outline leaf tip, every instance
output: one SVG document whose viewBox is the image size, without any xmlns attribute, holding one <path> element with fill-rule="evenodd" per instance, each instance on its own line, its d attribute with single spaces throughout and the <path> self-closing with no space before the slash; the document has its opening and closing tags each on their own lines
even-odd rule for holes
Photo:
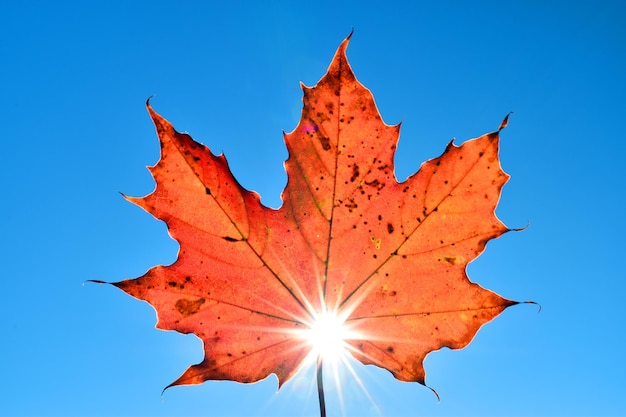
<svg viewBox="0 0 626 417">
<path fill-rule="evenodd" d="M 538 308 L 537 314 L 538 313 L 539 314 L 541 312 L 542 308 L 541 304 L 540 304 L 537 302 L 531 300 L 527 300 L 519 303 L 521 304 L 525 304 L 536 305 Z"/>
<path fill-rule="evenodd" d="M 497 131 L 499 133 L 502 129 L 507 128 L 509 116 L 514 112 L 509 112 L 504 118 L 500 124 Z"/>
<path fill-rule="evenodd" d="M 424 384 L 424 386 L 431 390 L 433 392 L 437 399 L 437 402 L 440 403 L 441 401 L 441 399 L 437 391 L 433 388 L 429 386 Z"/>
<path fill-rule="evenodd" d="M 120 192 L 121 196 L 127 201 L 137 205 L 141 206 L 140 201 L 144 199 L 140 197 L 135 197 L 129 196 L 125 194 Z"/>
<path fill-rule="evenodd" d="M 349 41 L 352 36 L 354 32 L 354 27 L 352 27 L 350 32 L 346 38 L 345 37 L 345 41 Z"/>
<path fill-rule="evenodd" d="M 93 279 L 89 279 L 82 282 L 82 286 L 85 286 L 86 283 L 106 284 L 108 284 L 110 283 L 105 281 Z"/>
<path fill-rule="evenodd" d="M 151 99 L 156 95 L 152 94 L 146 101 L 146 107 L 151 117 L 154 119 L 154 117 L 156 113 L 152 107 L 150 103 Z"/>
<path fill-rule="evenodd" d="M 521 227 L 514 228 L 510 228 L 508 231 L 520 232 L 525 230 L 530 227 L 530 222 L 528 222 L 525 226 Z"/>
<path fill-rule="evenodd" d="M 350 32 L 347 36 L 341 43 L 339 47 L 339 51 L 337 52 L 342 51 L 345 55 L 345 51 L 347 47 L 354 32 L 354 28 L 352 28 Z"/>
<path fill-rule="evenodd" d="M 172 387 L 175 386 L 175 382 L 174 382 L 164 387 L 161 393 L 161 400 L 163 400 L 164 395 L 166 391 L 167 390 Z"/>
</svg>

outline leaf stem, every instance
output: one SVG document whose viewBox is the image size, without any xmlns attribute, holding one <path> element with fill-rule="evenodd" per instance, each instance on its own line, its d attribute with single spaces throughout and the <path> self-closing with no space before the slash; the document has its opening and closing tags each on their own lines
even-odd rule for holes
<svg viewBox="0 0 626 417">
<path fill-rule="evenodd" d="M 324 392 L 323 381 L 323 363 L 321 354 L 319 354 L 317 360 L 317 384 L 318 394 L 320 409 L 320 417 L 326 417 L 326 409 Z"/>
</svg>

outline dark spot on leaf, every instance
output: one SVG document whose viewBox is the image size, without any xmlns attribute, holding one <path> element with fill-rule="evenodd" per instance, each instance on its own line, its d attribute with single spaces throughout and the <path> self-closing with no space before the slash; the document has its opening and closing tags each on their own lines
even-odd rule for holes
<svg viewBox="0 0 626 417">
<path fill-rule="evenodd" d="M 236 242 L 240 240 L 232 237 L 226 236 L 224 236 L 223 239 L 229 242 Z"/>
<path fill-rule="evenodd" d="M 319 135 L 318 138 L 320 142 L 323 149 L 327 151 L 331 149 L 330 143 L 330 139 L 327 137 Z"/>
<path fill-rule="evenodd" d="M 350 180 L 350 182 L 353 182 L 358 178 L 359 174 L 359 167 L 357 164 L 353 164 L 352 167 L 352 174 Z"/>
<path fill-rule="evenodd" d="M 369 186 L 374 187 L 378 190 L 380 191 L 385 185 L 385 183 L 381 183 L 378 179 L 375 179 L 371 181 L 370 182 L 366 181 L 364 183 Z"/>
<path fill-rule="evenodd" d="M 186 299 L 180 299 L 175 303 L 175 307 L 178 312 L 185 317 L 194 314 L 198 312 L 201 306 L 201 305 L 205 303 L 205 298 L 200 298 L 200 299 L 193 301 Z"/>
<path fill-rule="evenodd" d="M 390 223 L 388 223 L 387 226 L 387 230 L 389 234 L 393 233 L 394 231 L 394 226 Z"/>
<path fill-rule="evenodd" d="M 348 208 L 349 212 L 351 212 L 358 207 L 357 203 L 355 202 L 354 198 L 350 198 L 349 197 L 348 202 L 346 202 L 344 206 Z"/>
<path fill-rule="evenodd" d="M 387 352 L 392 353 L 394 353 L 394 348 L 391 346 L 390 346 L 386 348 Z"/>
</svg>

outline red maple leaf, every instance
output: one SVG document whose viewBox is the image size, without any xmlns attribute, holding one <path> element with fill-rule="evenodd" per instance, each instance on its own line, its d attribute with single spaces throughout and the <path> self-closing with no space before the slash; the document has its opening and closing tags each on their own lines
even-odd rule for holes
<svg viewBox="0 0 626 417">
<path fill-rule="evenodd" d="M 345 54 L 349 36 L 339 47 L 325 76 L 313 88 L 305 87 L 301 120 L 294 131 L 284 136 L 290 158 L 285 162 L 288 179 L 279 210 L 263 206 L 258 195 L 243 188 L 231 173 L 224 155 L 214 156 L 207 147 L 178 132 L 147 104 L 161 143 L 161 158 L 151 170 L 157 188 L 144 198 L 127 198 L 167 224 L 171 236 L 181 244 L 178 259 L 170 266 L 156 266 L 141 277 L 113 284 L 132 296 L 150 303 L 158 313 L 157 328 L 195 334 L 204 342 L 205 360 L 192 366 L 170 385 L 197 384 L 210 380 L 258 381 L 276 373 L 280 386 L 292 377 L 309 354 L 322 357 L 324 348 L 316 345 L 321 333 L 331 333 L 358 361 L 388 369 L 398 380 L 425 383 L 424 358 L 429 352 L 445 347 L 456 349 L 467 346 L 481 326 L 515 303 L 469 281 L 465 267 L 483 251 L 487 242 L 510 230 L 494 214 L 502 187 L 509 178 L 500 167 L 498 156 L 499 130 L 456 146 L 451 142 L 440 157 L 425 162 L 417 173 L 400 183 L 395 179 L 393 161 L 400 127 L 384 124 L 370 92 L 356 80 Z M 337 328 L 320 328 L 330 318 Z"/>
</svg>

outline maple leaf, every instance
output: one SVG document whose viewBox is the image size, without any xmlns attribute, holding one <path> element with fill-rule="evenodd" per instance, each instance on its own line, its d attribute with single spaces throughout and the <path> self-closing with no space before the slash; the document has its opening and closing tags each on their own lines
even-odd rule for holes
<svg viewBox="0 0 626 417">
<path fill-rule="evenodd" d="M 204 361 L 190 367 L 170 386 L 216 380 L 255 382 L 275 373 L 280 385 L 292 377 L 315 347 L 311 337 L 325 317 L 333 317 L 341 330 L 340 341 L 357 360 L 387 369 L 399 380 L 425 383 L 424 359 L 429 352 L 445 347 L 456 349 L 467 346 L 481 326 L 515 303 L 468 280 L 465 267 L 483 251 L 487 242 L 510 230 L 493 213 L 508 175 L 500 167 L 498 156 L 499 130 L 457 146 L 450 141 L 442 156 L 425 162 L 417 173 L 400 183 L 395 179 L 393 160 L 400 128 L 383 123 L 371 93 L 356 80 L 345 54 L 350 36 L 339 47 L 326 74 L 314 88 L 304 87 L 302 118 L 293 132 L 284 135 L 289 154 L 285 164 L 288 180 L 279 210 L 263 206 L 258 195 L 243 188 L 234 178 L 223 155 L 214 156 L 208 148 L 176 130 L 147 104 L 161 143 L 161 159 L 150 169 L 157 188 L 144 198 L 125 197 L 167 224 L 171 236 L 181 244 L 178 259 L 170 266 L 156 266 L 141 277 L 112 284 L 136 298 L 149 302 L 158 312 L 157 328 L 196 334 L 204 343 Z"/>
</svg>

